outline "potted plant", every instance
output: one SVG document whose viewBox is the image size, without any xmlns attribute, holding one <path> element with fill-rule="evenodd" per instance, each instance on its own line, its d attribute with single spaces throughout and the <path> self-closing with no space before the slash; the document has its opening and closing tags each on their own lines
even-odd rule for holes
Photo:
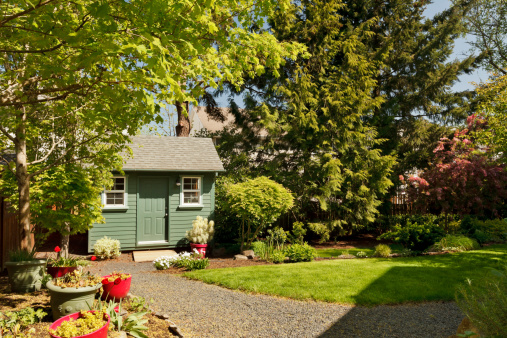
<svg viewBox="0 0 507 338">
<path fill-rule="evenodd" d="M 78 266 L 79 259 L 70 257 L 60 256 L 56 259 L 49 259 L 48 261 L 47 272 L 52 278 L 56 278 L 61 277 L 68 273 L 76 270 Z M 59 246 L 56 246 L 54 251 L 59 255 L 61 250 Z"/>
<path fill-rule="evenodd" d="M 50 336 L 54 338 L 68 338 L 75 337 L 98 338 L 108 338 L 108 330 L 110 321 L 110 317 L 103 311 L 81 311 L 63 317 L 53 322 L 49 329 Z"/>
<path fill-rule="evenodd" d="M 192 251 L 197 250 L 204 258 L 206 254 L 207 244 L 212 238 L 214 233 L 214 221 L 208 221 L 207 217 L 203 219 L 201 216 L 197 216 L 196 220 L 192 221 L 192 229 L 186 232 L 186 238 L 189 240 Z"/>
<path fill-rule="evenodd" d="M 90 274 L 89 272 L 85 274 L 81 273 L 78 269 L 61 277 L 49 281 L 46 285 L 50 293 L 51 300 L 50 300 L 54 321 L 64 316 L 84 310 L 88 310 L 92 308 L 96 292 L 101 288 L 101 278 Z"/>
<path fill-rule="evenodd" d="M 118 301 L 126 297 L 130 289 L 132 276 L 129 274 L 113 272 L 111 275 L 104 276 L 101 282 L 102 284 L 103 291 L 101 295 L 101 299 L 108 301 L 112 300 L 114 301 Z"/>
<path fill-rule="evenodd" d="M 9 283 L 13 292 L 22 292 L 20 293 L 32 292 L 36 290 L 40 290 L 42 277 L 43 277 L 44 269 L 47 260 L 35 259 L 35 250 L 30 251 L 24 250 L 17 250 L 9 252 L 9 260 L 5 264 L 8 270 L 9 279 Z"/>
</svg>

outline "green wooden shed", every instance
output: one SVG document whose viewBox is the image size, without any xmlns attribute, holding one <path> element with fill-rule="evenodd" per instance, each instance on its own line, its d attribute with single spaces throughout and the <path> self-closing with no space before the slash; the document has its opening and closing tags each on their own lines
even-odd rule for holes
<svg viewBox="0 0 507 338">
<path fill-rule="evenodd" d="M 122 250 L 138 250 L 170 248 L 187 244 L 184 233 L 192 227 L 192 221 L 199 215 L 213 220 L 215 201 L 215 179 L 218 173 L 225 171 L 211 139 L 207 138 L 150 136 L 138 136 L 133 138 L 131 148 L 134 155 L 125 161 L 123 168 L 124 174 L 114 175 L 114 184 L 111 190 L 105 190 L 102 194 L 104 224 L 94 224 L 88 233 L 88 251 L 92 252 L 96 241 L 105 236 L 120 240 Z"/>
</svg>

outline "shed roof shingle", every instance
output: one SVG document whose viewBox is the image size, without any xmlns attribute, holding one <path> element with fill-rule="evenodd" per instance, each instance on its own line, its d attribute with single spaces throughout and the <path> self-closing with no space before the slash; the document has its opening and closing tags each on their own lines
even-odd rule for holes
<svg viewBox="0 0 507 338">
<path fill-rule="evenodd" d="M 132 138 L 132 143 L 130 146 L 133 152 L 133 157 L 127 159 L 123 166 L 123 170 L 142 170 L 177 171 L 225 171 L 211 139 L 207 138 L 183 137 L 153 136 L 149 136 L 136 136 Z"/>
</svg>

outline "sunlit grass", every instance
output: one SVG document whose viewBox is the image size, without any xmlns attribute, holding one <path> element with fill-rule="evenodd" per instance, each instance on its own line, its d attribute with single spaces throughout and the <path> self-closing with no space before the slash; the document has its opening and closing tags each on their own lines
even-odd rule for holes
<svg viewBox="0 0 507 338">
<path fill-rule="evenodd" d="M 501 262 L 507 261 L 507 245 L 496 245 L 479 250 L 445 255 L 383 259 L 373 258 L 369 259 L 331 260 L 303 263 L 244 267 L 240 268 L 215 269 L 187 272 L 185 276 L 230 288 L 297 299 L 308 299 L 346 304 L 371 305 L 443 300 L 452 300 L 457 286 L 468 278 L 473 279 L 484 275 L 488 267 L 498 267 Z"/>
</svg>

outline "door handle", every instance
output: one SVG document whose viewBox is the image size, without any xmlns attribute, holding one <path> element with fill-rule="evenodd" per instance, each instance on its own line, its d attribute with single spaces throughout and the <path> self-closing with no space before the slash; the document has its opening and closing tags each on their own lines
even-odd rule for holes
<svg viewBox="0 0 507 338">
<path fill-rule="evenodd" d="M 167 214 L 166 212 L 165 217 L 168 217 L 168 213 Z"/>
</svg>

